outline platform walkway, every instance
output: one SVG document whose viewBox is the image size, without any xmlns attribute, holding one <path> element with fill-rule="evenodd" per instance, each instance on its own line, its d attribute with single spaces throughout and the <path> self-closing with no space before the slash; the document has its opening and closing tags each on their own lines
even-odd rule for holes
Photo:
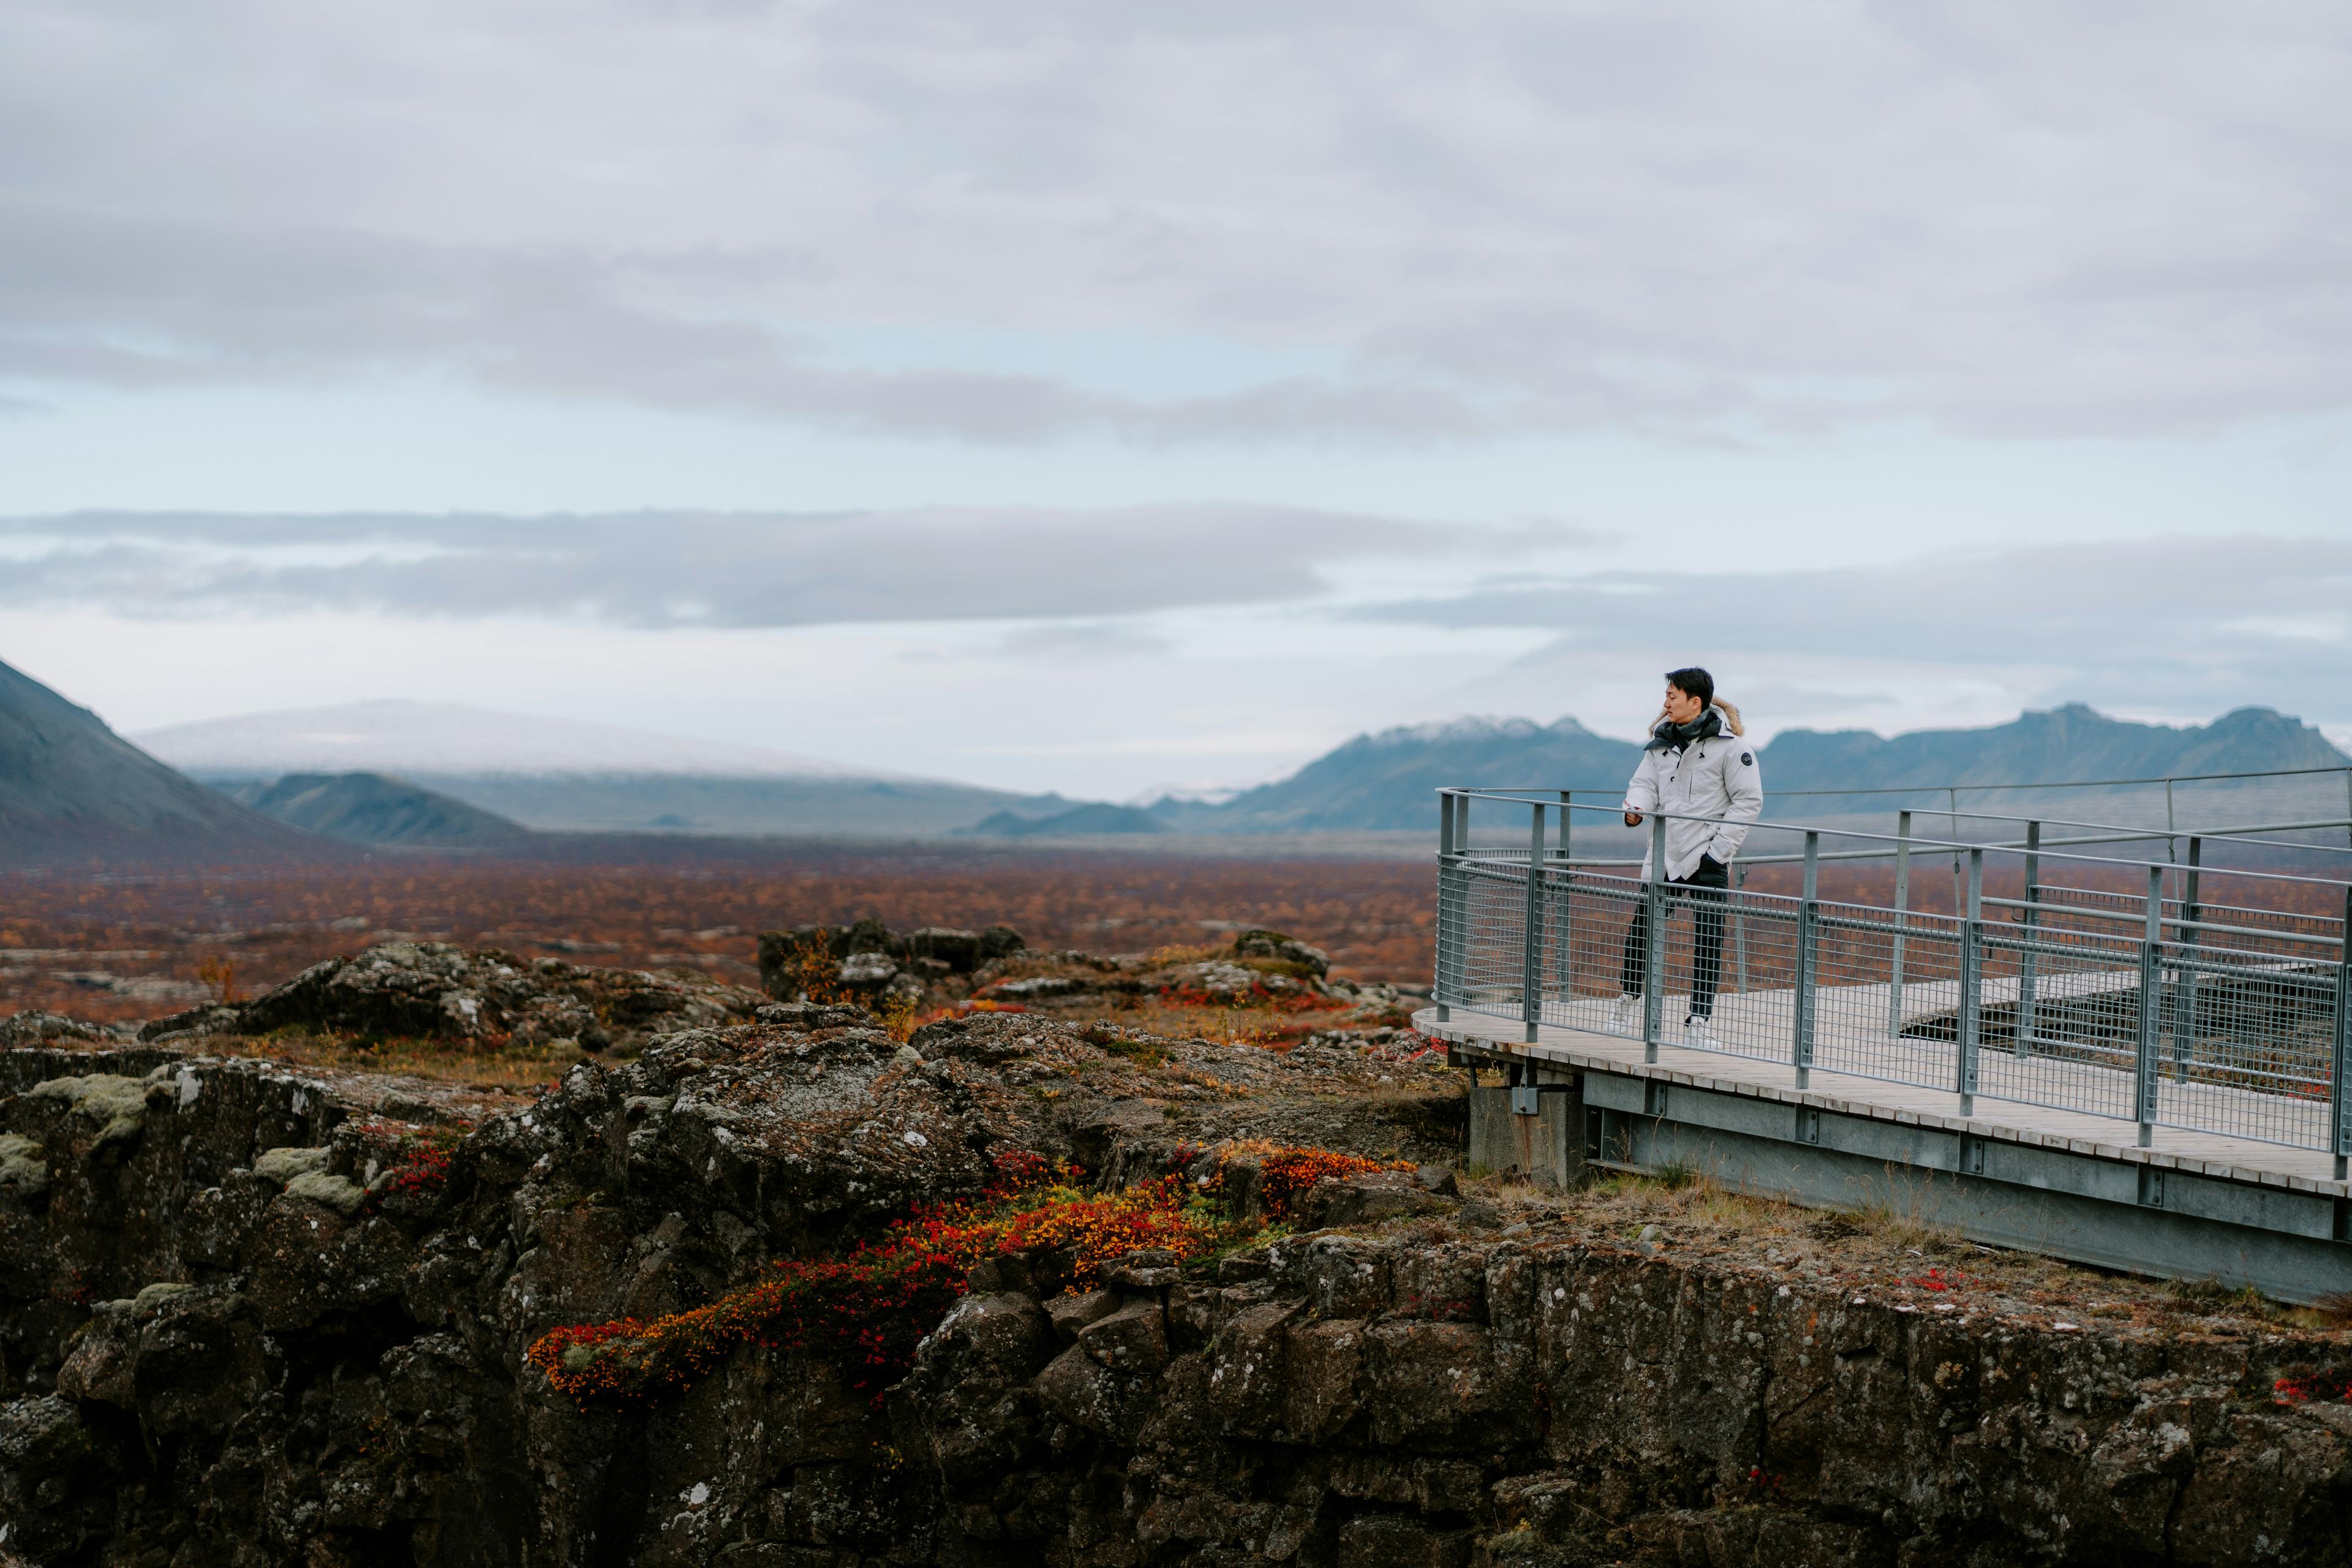
<svg viewBox="0 0 2352 1568">
<path fill-rule="evenodd" d="M 1643 1041 L 1605 1031 L 1606 999 L 1566 1003 L 1577 1023 L 1545 1023 L 1528 1044 L 1520 1020 L 1470 1012 L 1457 1005 L 1444 1021 L 1433 1006 L 1415 1014 L 1415 1026 L 1427 1037 L 1445 1042 L 1472 1065 L 1530 1063 L 1556 1070 L 1604 1072 L 1649 1079 L 1887 1121 L 2329 1197 L 2352 1197 L 2352 1184 L 2334 1178 L 2332 1155 L 2323 1150 L 2158 1124 L 2150 1147 L 2136 1147 L 2137 1125 L 2131 1121 L 1979 1093 L 1967 1115 L 1957 1090 L 1843 1071 L 1821 1050 L 1801 1090 L 1784 1046 L 1777 1059 L 1662 1043 L 1650 1063 Z M 1979 1068 L 2048 1075 L 2048 1098 L 2103 1103 L 2115 1093 L 2129 1107 L 2131 1075 L 2094 1066 L 1986 1049 Z M 1853 988 L 1877 991 L 1877 1046 L 1913 1052 L 1922 1078 L 1950 1082 L 1956 1047 L 1948 1041 L 1887 1037 L 1884 1027 L 1886 986 Z M 1759 1009 L 1755 1022 L 1788 1040 L 1793 996 L 1786 991 L 1727 994 L 1718 1006 L 1719 1026 L 1730 1026 L 1727 1009 L 1735 1002 Z M 2314 1135 L 2325 1126 L 2326 1103 L 2166 1081 L 2164 1091 L 2224 1095 L 2309 1115 Z"/>
<path fill-rule="evenodd" d="M 2034 1042 L 2021 1053 L 2005 1033 L 1979 1046 L 1978 1098 L 2078 1110 L 2095 1122 L 2121 1118 L 2133 1128 L 2136 1050 L 2133 1042 Z M 1874 983 L 1817 989 L 1812 1070 L 1944 1091 L 1956 1086 L 1958 1045 L 1950 1036 L 1889 1032 L 1891 984 Z M 2201 1058 L 2192 1063 L 2197 1075 L 2185 1083 L 2173 1070 L 2168 1040 L 2160 1055 L 2157 1122 L 2240 1131 L 2231 1140 L 2274 1142 L 2318 1151 L 2326 1148 L 2328 1106 L 2325 1099 L 2210 1081 L 2216 1064 Z M 1694 1055 L 1735 1057 L 1793 1067 L 1796 993 L 1780 988 L 1718 993 L 1712 1025 L 1718 1045 Z M 2036 1005 L 2053 1016 L 2071 1002 L 2137 994 L 2137 969 L 2105 968 L 2045 974 L 2036 981 Z M 1902 991 L 1899 1029 L 1908 1030 L 1956 1019 L 1961 1001 L 1958 981 L 1908 981 Z M 1611 997 L 1552 998 L 1542 1004 L 1546 1026 L 1625 1039 L 1608 1027 Z M 1981 1006 L 1988 1018 L 2015 1012 L 2023 987 L 2012 975 L 1981 982 Z M 1690 1004 L 1686 994 L 1667 994 L 1661 1005 L 1668 1039 L 1675 1038 Z M 1492 1005 L 1501 1028 L 1523 1034 L 1515 998 Z"/>
</svg>

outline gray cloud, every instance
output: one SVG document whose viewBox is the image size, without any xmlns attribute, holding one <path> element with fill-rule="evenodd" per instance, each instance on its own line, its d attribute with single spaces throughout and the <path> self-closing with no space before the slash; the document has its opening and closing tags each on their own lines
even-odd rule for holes
<svg viewBox="0 0 2352 1568">
<path fill-rule="evenodd" d="M 1979 671 L 2030 701 L 2084 700 L 2129 711 L 2205 715 L 2245 702 L 2267 703 L 2338 728 L 2352 722 L 2352 542 L 2244 537 L 2221 540 L 2160 540 L 1928 557 L 1895 565 L 1769 573 L 1686 574 L 1613 572 L 1542 584 L 1519 579 L 1461 595 L 1351 607 L 1347 614 L 1372 620 L 1548 629 L 1558 635 L 1526 668 L 1569 670 L 1633 649 L 1657 648 L 1667 661 L 1697 660 L 1722 673 L 1750 662 L 1781 671 L 1812 666 L 1835 684 L 1861 680 L 1897 695 L 1906 671 Z M 1804 707 L 1832 706 L 1832 687 L 1804 694 Z"/>
<path fill-rule="evenodd" d="M 851 622 L 1073 619 L 1097 627 L 1104 618 L 1181 607 L 1309 599 L 1327 592 L 1327 569 L 1350 561 L 1528 551 L 1579 543 L 1585 536 L 1554 523 L 1476 528 L 1273 507 L 1231 505 L 1062 510 L 1003 508 L 795 515 L 665 512 L 529 519 L 480 515 L 293 517 L 101 513 L 0 521 L 0 603 L 29 607 L 94 602 L 121 613 L 189 616 L 357 610 L 424 616 L 560 616 L 640 626 L 776 626 Z"/>
<path fill-rule="evenodd" d="M 1105 393 L 1063 378 L 947 368 L 881 372 L 823 364 L 814 340 L 739 315 L 712 317 L 631 297 L 631 268 L 573 250 L 502 253 L 306 228 L 244 230 L 187 220 L 131 218 L 0 198 L 0 247 L 12 259 L 0 277 L 0 376 L 137 388 L 243 384 L 320 385 L 441 372 L 506 392 L 625 399 L 667 408 L 769 416 L 835 429 L 1004 443 L 1102 433 L 1144 441 L 1284 439 L 1339 433 L 1423 440 L 1499 429 L 1519 419 L 1495 402 L 1390 379 L 1286 377 L 1222 395 L 1150 398 Z"/>
<path fill-rule="evenodd" d="M 432 374 L 522 395 L 573 395 L 842 428 L 1013 443 L 1093 434 L 1137 441 L 1393 439 L 1600 427 L 1718 437 L 1895 416 L 2008 436 L 2169 431 L 2346 408 L 2352 382 L 2352 14 L 2310 0 L 2231 17 L 2189 4 L 1765 7 L 1698 0 L 1632 7 L 1438 4 L 973 8 L 942 0 L 541 6 L 423 0 L 325 14 L 244 0 L 201 10 L 30 0 L 0 16 L 0 377 L 119 386 L 341 384 Z M 970 363 L 940 351 L 890 370 L 835 363 L 792 326 L 811 321 L 1184 333 L 1338 365 L 1314 374 L 1245 370 L 1210 393 Z"/>
<path fill-rule="evenodd" d="M 1024 627 L 1007 634 L 999 644 L 1000 650 L 1012 658 L 1050 663 L 1071 659 L 1117 660 L 1164 656 L 1172 652 L 1176 645 L 1167 637 L 1129 625 L 1097 622 L 1071 622 Z"/>
</svg>

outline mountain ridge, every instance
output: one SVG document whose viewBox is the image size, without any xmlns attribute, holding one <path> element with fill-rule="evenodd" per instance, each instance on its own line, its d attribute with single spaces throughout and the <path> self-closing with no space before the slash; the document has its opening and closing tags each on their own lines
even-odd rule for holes
<svg viewBox="0 0 2352 1568">
<path fill-rule="evenodd" d="M 682 833 L 708 836 L 929 837 L 971 826 L 989 815 L 1045 816 L 1075 804 L 1055 795 L 1034 795 L 612 724 L 550 719 L 459 703 L 382 699 L 325 707 L 272 710 L 141 731 L 161 758 L 208 784 L 242 798 L 290 776 L 388 777 L 537 833 Z"/>
<path fill-rule="evenodd" d="M 2170 726 L 2115 720 L 2082 703 L 2068 703 L 1991 726 L 1907 731 L 1888 738 L 1868 731 L 1786 730 L 1756 749 L 1768 795 L 1976 784 L 2073 784 L 2175 774 L 2352 767 L 2352 760 L 2313 728 L 2267 707 L 2235 709 L 2205 725 Z M 1448 786 L 1613 792 L 1622 789 L 1641 757 L 1640 743 L 1597 735 L 1570 716 L 1546 726 L 1519 718 L 1472 718 L 1391 728 L 1355 736 L 1292 773 L 1213 805 L 1163 797 L 1146 809 L 1189 833 L 1421 829 L 1431 823 L 1434 790 Z"/>
<path fill-rule="evenodd" d="M 0 864 L 18 868 L 127 864 L 217 864 L 340 859 L 348 852 L 342 846 L 273 821 L 190 780 L 114 732 L 99 716 L 5 663 L 0 663 Z"/>
<path fill-rule="evenodd" d="M 269 784 L 251 783 L 230 793 L 237 803 L 287 825 L 343 841 L 363 845 L 461 849 L 512 848 L 533 837 L 532 831 L 509 819 L 396 777 L 374 773 L 336 774 L 288 774 Z"/>
</svg>

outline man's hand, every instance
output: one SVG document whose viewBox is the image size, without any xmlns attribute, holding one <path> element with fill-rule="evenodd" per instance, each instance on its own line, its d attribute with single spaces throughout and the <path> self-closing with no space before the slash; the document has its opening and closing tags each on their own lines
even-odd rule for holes
<svg viewBox="0 0 2352 1568">
<path fill-rule="evenodd" d="M 1644 820 L 1643 814 L 1628 810 L 1623 815 L 1624 825 L 1629 827 L 1639 827 Z"/>
</svg>

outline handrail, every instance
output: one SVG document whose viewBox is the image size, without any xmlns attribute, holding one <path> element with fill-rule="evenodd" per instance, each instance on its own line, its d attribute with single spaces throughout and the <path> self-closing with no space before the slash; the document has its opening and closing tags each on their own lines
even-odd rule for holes
<svg viewBox="0 0 2352 1568">
<path fill-rule="evenodd" d="M 2305 768 L 2076 781 L 2040 781 L 2009 784 L 1931 784 L 1772 792 L 1781 797 L 1815 797 L 1885 794 L 2020 791 L 2030 790 L 2118 787 L 2146 784 L 2179 784 L 2279 777 L 2299 777 L 2335 773 L 2352 773 L 2352 763 Z M 1558 785 L 1525 786 L 1523 793 L 1537 791 L 1557 792 Z"/>
<path fill-rule="evenodd" d="M 2102 830 L 2120 836 L 2111 839 L 2074 839 L 2064 843 L 2127 842 L 2139 839 L 2227 838 L 2232 843 L 2352 854 L 2352 846 L 2250 838 L 2247 835 L 2268 832 L 2316 830 L 2326 828 L 2352 828 L 2352 818 L 2188 827 L 2139 827 L 2134 825 L 2090 822 L 2020 814 L 1964 811 L 1958 813 L 1930 810 L 1927 815 L 1945 816 L 1958 816 L 1974 821 L 2016 822 Z"/>
<path fill-rule="evenodd" d="M 1860 840 L 1889 846 L 1885 851 L 1820 854 L 1817 858 L 1876 858 L 1897 851 L 1935 856 L 1979 851 L 2027 852 L 2023 846 L 1927 838 L 1758 819 L 1743 821 L 1718 815 L 1666 812 L 1654 809 L 1643 813 L 1644 816 L 1717 826 L 1743 826 L 1748 828 Z M 1622 816 L 1622 807 L 1581 805 L 1555 799 L 1532 799 L 1492 791 L 1448 786 L 1435 791 L 1442 797 L 1458 800 L 1489 799 L 1524 807 Z M 2176 871 L 2188 869 L 2171 862 L 2065 854 L 2044 847 L 2037 852 L 2043 858 L 2105 867 Z M 2277 873 L 2227 869 L 2228 875 L 2329 888 L 2345 887 L 2344 879 Z M 1748 865 L 1790 863 L 1803 857 L 1758 857 L 1745 860 Z M 1526 850 L 1502 851 L 1504 858 L 1519 858 Z M 2200 868 L 2208 874 L 2224 874 L 2224 868 Z M 1467 848 L 1451 852 L 1468 855 Z"/>
</svg>

